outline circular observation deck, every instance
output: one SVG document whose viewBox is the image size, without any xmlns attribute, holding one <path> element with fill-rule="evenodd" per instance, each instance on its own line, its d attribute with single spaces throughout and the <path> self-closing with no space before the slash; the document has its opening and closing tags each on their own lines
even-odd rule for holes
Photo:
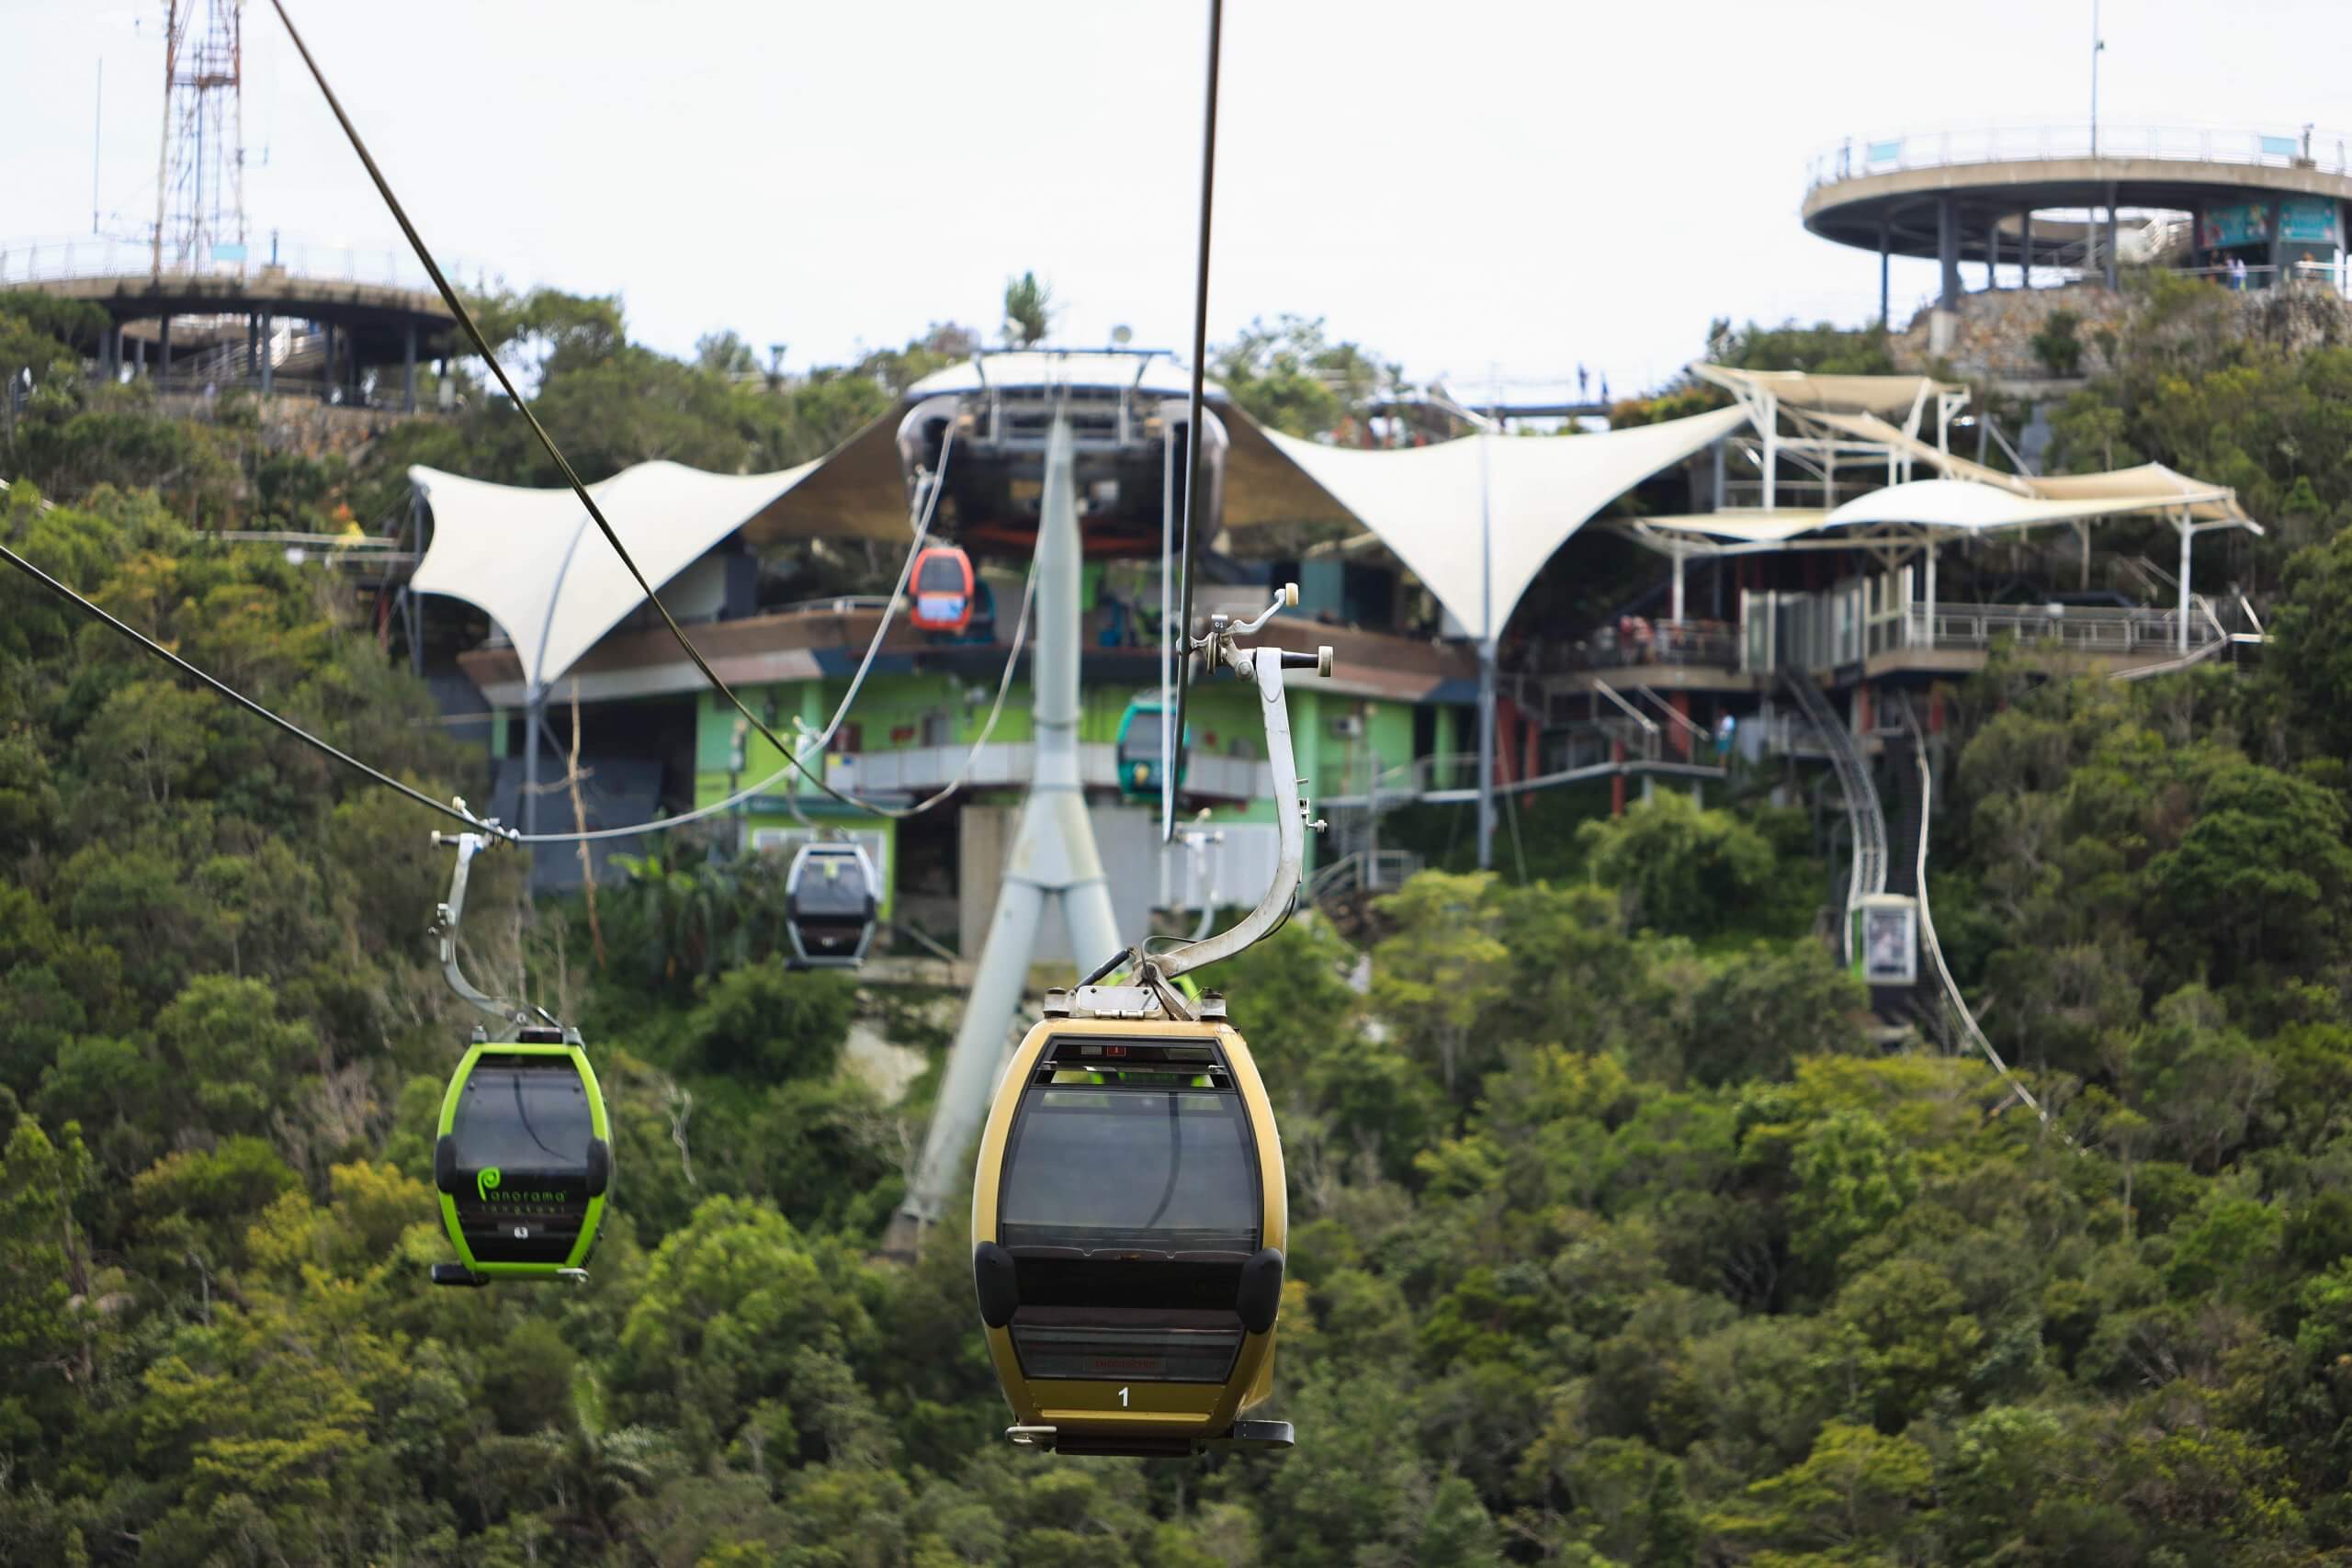
<svg viewBox="0 0 2352 1568">
<path fill-rule="evenodd" d="M 2235 253 L 2278 264 L 2335 260 L 2342 244 L 2346 203 L 2352 200 L 2352 136 L 2301 128 L 2293 134 L 2128 125 L 2076 124 L 1962 130 L 1843 141 L 1814 158 L 1801 215 L 1807 230 L 1827 240 L 1888 254 L 1959 261 L 2084 268 L 2101 259 L 2096 234 L 2109 209 L 2185 214 L 2188 221 L 2156 231 L 2141 258 L 2187 265 Z"/>
</svg>

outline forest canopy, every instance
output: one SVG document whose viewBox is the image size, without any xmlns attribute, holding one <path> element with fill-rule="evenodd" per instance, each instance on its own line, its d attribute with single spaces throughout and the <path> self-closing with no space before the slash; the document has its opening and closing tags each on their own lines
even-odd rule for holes
<svg viewBox="0 0 2352 1568">
<path fill-rule="evenodd" d="M 1831 874 L 1805 815 L 1769 804 L 1770 774 L 1699 802 L 1665 789 L 1615 819 L 1566 795 L 1527 805 L 1530 876 L 1430 870 L 1348 927 L 1305 916 L 1217 974 L 1282 1111 L 1293 1229 L 1273 1414 L 1298 1427 L 1295 1450 L 1167 1465 L 1046 1458 L 1008 1448 L 955 1211 L 912 1266 L 875 1255 L 925 1117 L 953 1001 L 784 967 L 778 866 L 684 839 L 606 889 L 599 967 L 576 907 L 523 899 L 514 861 L 480 863 L 468 961 L 582 1021 L 611 1101 L 621 1188 L 589 1281 L 577 1289 L 433 1291 L 432 1114 L 467 1032 L 424 941 L 447 874 L 424 814 L 193 688 L 12 574 L 0 581 L 0 1562 L 122 1564 L 1104 1565 L 1328 1565 L 2323 1564 L 2352 1550 L 2352 985 L 2351 468 L 2328 438 L 2335 349 L 2294 355 L 2191 335 L 2084 389 L 2057 421 L 2067 453 L 2115 423 L 2116 451 L 2213 475 L 2306 520 L 2273 564 L 2265 661 L 2127 683 L 2050 681 L 2007 659 L 1956 692 L 1939 768 L 1928 886 L 1946 952 L 2046 1122 L 1975 1053 L 1883 1046 L 1813 923 Z M 0 538 L 184 656 L 436 796 L 479 788 L 481 761 L 441 739 L 425 689 L 387 660 L 367 617 L 277 554 L 206 536 L 219 517 L 363 515 L 407 460 L 531 479 L 511 417 L 487 402 L 402 428 L 347 469 L 276 457 L 232 420 L 183 423 L 73 375 L 74 326 L 0 304 L 0 340 L 36 388 L 1 437 Z M 922 343 L 774 397 L 739 339 L 674 361 L 628 343 L 617 303 L 535 296 L 501 301 L 500 339 L 537 364 L 541 411 L 594 465 L 688 452 L 719 465 L 775 465 L 823 449 L 927 364 Z M 1372 359 L 1295 321 L 1245 338 L 1228 371 L 1298 410 Z M 895 1102 L 856 1072 L 849 1035 L 862 1020 L 926 1050 L 932 1071 Z"/>
</svg>

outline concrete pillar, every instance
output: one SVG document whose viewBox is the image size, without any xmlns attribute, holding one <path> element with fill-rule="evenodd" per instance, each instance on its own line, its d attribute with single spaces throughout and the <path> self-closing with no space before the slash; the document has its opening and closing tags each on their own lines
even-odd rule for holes
<svg viewBox="0 0 2352 1568">
<path fill-rule="evenodd" d="M 137 374 L 142 379 L 147 374 L 147 360 L 146 341 L 143 337 L 135 341 L 134 349 Z"/>
<path fill-rule="evenodd" d="M 323 361 L 322 376 L 322 389 L 331 389 L 335 382 L 337 335 L 334 322 L 323 322 Z"/>
<path fill-rule="evenodd" d="M 2030 272 L 2032 262 L 2032 211 L 2029 208 L 2020 214 L 2020 244 L 2019 248 L 2020 288 L 2027 290 L 2031 289 Z"/>
<path fill-rule="evenodd" d="M 249 311 L 246 315 L 247 343 L 247 367 L 249 375 L 258 358 L 259 333 L 258 316 Z"/>
<path fill-rule="evenodd" d="M 1890 254 L 1891 225 L 1887 220 L 1882 219 L 1879 227 L 1879 282 L 1880 324 L 1883 333 L 1891 330 L 1890 310 Z"/>
<path fill-rule="evenodd" d="M 2275 197 L 2268 203 L 2269 259 L 2274 285 L 2284 282 L 2287 276 L 2281 200 Z"/>
<path fill-rule="evenodd" d="M 1956 195 L 1946 191 L 1938 197 L 1938 236 L 1940 270 L 1940 308 L 1947 310 L 1955 310 L 1962 291 L 1959 265 L 1959 227 Z"/>
<path fill-rule="evenodd" d="M 171 342 L 171 318 L 166 316 L 161 319 L 159 333 L 157 379 L 158 390 L 168 390 L 170 378 Z"/>
<path fill-rule="evenodd" d="M 271 312 L 265 309 L 260 317 L 260 343 L 259 386 L 261 394 L 265 399 L 271 394 L 273 381 L 274 357 L 274 321 Z"/>
<path fill-rule="evenodd" d="M 403 341 L 403 412 L 413 413 L 416 409 L 417 333 L 415 323 L 412 321 L 404 327 Z"/>
<path fill-rule="evenodd" d="M 2191 548 L 2193 526 L 2188 514 L 2184 511 L 2177 525 L 2179 531 L 2178 602 L 2177 637 L 2177 651 L 2185 656 L 2188 649 L 2188 626 L 2192 601 L 2191 581 Z"/>
<path fill-rule="evenodd" d="M 2117 287 L 2117 279 L 2114 276 L 2114 270 L 2117 266 L 2117 255 L 2114 252 L 2114 181 L 2108 181 L 2108 236 L 2100 246 L 2108 262 L 2108 288 Z"/>
<path fill-rule="evenodd" d="M 1986 288 L 1989 292 L 1997 288 L 1998 227 L 1996 219 L 1988 219 L 1985 233 L 1986 246 Z"/>
</svg>

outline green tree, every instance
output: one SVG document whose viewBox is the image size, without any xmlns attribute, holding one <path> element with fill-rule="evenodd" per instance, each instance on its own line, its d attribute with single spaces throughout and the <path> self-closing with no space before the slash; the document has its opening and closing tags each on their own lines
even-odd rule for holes
<svg viewBox="0 0 2352 1568">
<path fill-rule="evenodd" d="M 1017 278 L 1007 278 L 1003 299 L 1004 335 L 1007 344 L 1026 350 L 1043 342 L 1050 332 L 1053 311 L 1053 294 L 1050 285 L 1039 280 L 1035 272 L 1025 272 Z"/>
</svg>

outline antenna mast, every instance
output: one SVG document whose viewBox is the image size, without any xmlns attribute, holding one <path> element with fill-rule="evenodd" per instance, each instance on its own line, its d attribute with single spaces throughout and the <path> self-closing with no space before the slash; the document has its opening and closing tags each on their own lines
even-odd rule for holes
<svg viewBox="0 0 2352 1568">
<path fill-rule="evenodd" d="M 156 221 L 152 248 L 152 273 L 203 271 L 215 263 L 244 261 L 246 234 L 243 184 L 242 98 L 242 0 L 166 0 L 164 94 Z"/>
</svg>

